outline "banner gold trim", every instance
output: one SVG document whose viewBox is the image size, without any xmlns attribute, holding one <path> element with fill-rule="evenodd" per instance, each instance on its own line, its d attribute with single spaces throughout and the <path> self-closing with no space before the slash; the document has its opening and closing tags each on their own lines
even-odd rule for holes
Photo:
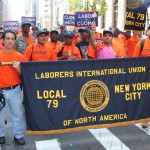
<svg viewBox="0 0 150 150">
<path fill-rule="evenodd" d="M 64 133 L 77 131 L 90 129 L 103 128 L 115 127 L 120 126 L 130 125 L 138 123 L 146 122 L 150 121 L 150 118 L 145 118 L 147 119 L 133 120 L 135 121 L 120 122 L 122 123 L 118 122 L 120 123 L 105 124 L 94 125 L 86 126 L 72 128 L 66 129 L 51 130 L 47 131 L 26 131 L 26 134 L 53 134 Z"/>
</svg>

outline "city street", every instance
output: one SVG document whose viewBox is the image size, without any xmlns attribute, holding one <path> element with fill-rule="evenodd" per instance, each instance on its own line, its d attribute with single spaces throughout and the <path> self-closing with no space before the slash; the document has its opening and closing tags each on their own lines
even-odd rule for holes
<svg viewBox="0 0 150 150">
<path fill-rule="evenodd" d="M 0 0 L 0 138 L 0 150 L 150 150 L 150 100 L 148 100 L 150 92 L 150 0 Z M 24 118 L 26 118 L 27 134 L 25 134 Z M 6 127 L 6 135 L 5 133 L 4 120 Z M 145 122 L 145 129 L 143 124 Z"/>
<path fill-rule="evenodd" d="M 9 117 L 6 119 L 8 120 L 7 127 L 6 144 L 4 145 L 0 145 L 0 150 L 149 150 L 150 148 L 150 127 L 144 130 L 142 129 L 140 124 L 118 127 L 110 128 L 94 129 L 82 131 L 68 133 L 51 135 L 27 135 L 25 136 L 26 144 L 23 146 L 19 146 L 14 143 L 13 139 L 12 128 L 12 124 Z"/>
</svg>

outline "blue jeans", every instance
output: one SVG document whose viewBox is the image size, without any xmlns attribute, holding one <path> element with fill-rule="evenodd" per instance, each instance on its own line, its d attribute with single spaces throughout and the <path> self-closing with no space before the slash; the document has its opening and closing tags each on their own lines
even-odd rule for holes
<svg viewBox="0 0 150 150">
<path fill-rule="evenodd" d="M 13 133 L 16 138 L 22 138 L 24 136 L 25 132 L 25 126 L 24 109 L 22 104 L 23 100 L 23 92 L 22 92 L 19 84 L 15 89 L 7 90 L 3 90 L 3 93 L 5 97 L 6 102 L 6 106 L 3 108 L 0 112 L 0 137 L 5 136 L 6 130 L 4 119 L 5 113 L 6 110 L 9 110 L 5 108 L 7 105 L 8 107 L 10 111 L 10 115 L 13 123 Z"/>
</svg>

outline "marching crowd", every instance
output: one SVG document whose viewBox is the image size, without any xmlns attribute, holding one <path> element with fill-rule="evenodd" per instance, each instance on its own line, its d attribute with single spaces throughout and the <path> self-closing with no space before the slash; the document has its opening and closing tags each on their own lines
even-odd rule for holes
<svg viewBox="0 0 150 150">
<path fill-rule="evenodd" d="M 23 98 L 23 94 L 21 84 L 20 71 L 20 67 L 19 62 L 24 61 L 46 61 L 69 60 L 76 60 L 99 59 L 106 59 L 132 57 L 141 57 L 150 56 L 150 25 L 147 29 L 146 37 L 141 31 L 124 31 L 126 32 L 121 31 L 117 28 L 111 28 L 107 30 L 103 30 L 103 34 L 96 32 L 96 25 L 93 23 L 90 28 L 85 28 L 75 29 L 72 31 L 67 31 L 64 25 L 60 25 L 60 33 L 56 30 L 51 30 L 50 32 L 46 29 L 40 29 L 34 25 L 32 28 L 30 23 L 22 23 L 22 32 L 18 35 L 14 32 L 10 30 L 3 30 L 3 28 L 0 28 L 0 60 L 1 64 L 0 69 L 0 100 L 0 144 L 5 144 L 5 135 L 6 131 L 5 122 L 5 115 L 6 107 L 3 105 L 9 106 L 10 113 L 13 123 L 13 128 L 14 140 L 17 144 L 22 145 L 26 144 L 24 138 L 25 130 L 25 124 L 24 113 L 22 104 Z M 144 122 L 143 127 L 148 127 L 148 124 Z M 30 28 L 33 31 L 30 35 Z M 2 106 L 2 100 L 5 100 L 3 104 Z"/>
</svg>

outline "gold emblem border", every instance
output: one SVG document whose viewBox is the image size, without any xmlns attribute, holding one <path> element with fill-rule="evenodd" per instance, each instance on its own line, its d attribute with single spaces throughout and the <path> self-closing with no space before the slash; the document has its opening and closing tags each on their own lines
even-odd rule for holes
<svg viewBox="0 0 150 150">
<path fill-rule="evenodd" d="M 141 0 L 138 2 L 133 3 L 135 4 L 131 3 L 131 5 L 128 1 L 127 6 L 129 9 L 137 9 L 139 7 L 140 3 L 142 3 L 146 0 Z"/>
<path fill-rule="evenodd" d="M 110 97 L 109 91 L 106 85 L 102 82 L 98 80 L 92 80 L 87 82 L 83 85 L 83 86 L 80 92 L 80 100 L 81 104 L 83 107 L 85 109 L 90 112 L 96 112 L 100 111 L 106 107 L 109 101 L 109 97 Z M 105 99 L 103 104 L 96 108 L 92 108 L 87 105 L 84 100 L 84 92 L 88 86 L 89 88 L 90 85 L 94 85 L 92 84 L 96 84 L 102 87 L 105 92 Z"/>
</svg>

